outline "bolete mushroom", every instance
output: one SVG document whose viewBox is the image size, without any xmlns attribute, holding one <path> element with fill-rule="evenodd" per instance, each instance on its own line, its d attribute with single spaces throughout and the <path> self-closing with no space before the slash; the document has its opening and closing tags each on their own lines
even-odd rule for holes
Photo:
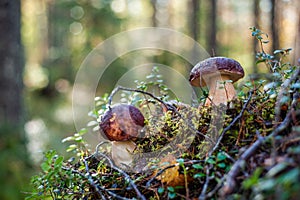
<svg viewBox="0 0 300 200">
<path fill-rule="evenodd" d="M 195 65 L 191 71 L 189 80 L 191 85 L 198 87 L 203 87 L 208 86 L 209 90 L 208 98 L 206 99 L 205 106 L 210 106 L 211 104 L 218 105 L 222 103 L 226 105 L 228 101 L 234 100 L 236 93 L 233 84 L 235 82 L 244 76 L 244 71 L 239 62 L 235 60 L 229 58 L 223 57 L 213 57 L 204 60 Z"/>
<path fill-rule="evenodd" d="M 136 144 L 134 143 L 134 139 L 138 136 L 141 130 L 145 124 L 144 121 L 144 117 L 142 113 L 136 107 L 129 105 L 124 104 L 120 104 L 111 108 L 106 112 L 104 114 L 100 123 L 100 129 L 101 133 L 105 135 L 112 143 L 112 159 L 117 166 L 123 168 L 128 165 L 130 168 L 133 161 L 133 152 L 136 148 Z"/>
</svg>

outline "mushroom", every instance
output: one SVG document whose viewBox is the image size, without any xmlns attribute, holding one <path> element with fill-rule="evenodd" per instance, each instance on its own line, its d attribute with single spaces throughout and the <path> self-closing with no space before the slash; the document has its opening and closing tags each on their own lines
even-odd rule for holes
<svg viewBox="0 0 300 200">
<path fill-rule="evenodd" d="M 244 71 L 239 62 L 235 60 L 229 58 L 223 57 L 213 57 L 204 60 L 195 65 L 191 71 L 189 80 L 191 85 L 198 87 L 203 87 L 208 86 L 209 90 L 209 94 L 207 100 L 206 98 L 205 106 L 209 106 L 212 104 L 217 105 L 222 104 L 227 104 L 227 102 L 232 100 L 235 98 L 236 94 L 233 84 L 235 82 L 244 76 Z"/>
<path fill-rule="evenodd" d="M 116 166 L 121 167 L 127 166 L 131 167 L 133 160 L 133 152 L 136 147 L 134 140 L 139 134 L 141 130 L 145 124 L 144 121 L 144 117 L 140 111 L 136 107 L 129 105 L 124 104 L 120 104 L 111 108 L 106 112 L 104 114 L 100 123 L 100 130 L 102 134 L 106 136 L 108 140 L 112 141 L 112 148 L 111 152 L 112 156 L 112 159 L 116 165 Z"/>
</svg>

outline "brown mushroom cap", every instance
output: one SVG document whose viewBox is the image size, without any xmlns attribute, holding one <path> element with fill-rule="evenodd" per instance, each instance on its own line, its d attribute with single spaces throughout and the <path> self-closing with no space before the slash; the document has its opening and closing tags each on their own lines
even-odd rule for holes
<svg viewBox="0 0 300 200">
<path fill-rule="evenodd" d="M 209 78 L 209 76 L 213 76 L 219 73 L 221 74 L 219 75 L 225 75 L 229 76 L 231 81 L 235 82 L 244 76 L 244 71 L 239 62 L 236 61 L 232 59 L 224 57 L 212 57 L 202 61 L 195 65 L 191 71 L 189 80 L 191 84 L 192 85 L 198 87 L 203 87 L 207 85 L 203 77 L 205 77 Z"/>
<path fill-rule="evenodd" d="M 145 124 L 144 121 L 144 117 L 140 111 L 135 107 L 130 105 L 120 104 L 115 106 L 110 109 L 104 114 L 100 123 L 100 127 L 102 134 L 104 134 L 109 140 L 114 141 L 124 141 L 129 140 L 132 138 L 137 137 L 140 131 Z"/>
</svg>

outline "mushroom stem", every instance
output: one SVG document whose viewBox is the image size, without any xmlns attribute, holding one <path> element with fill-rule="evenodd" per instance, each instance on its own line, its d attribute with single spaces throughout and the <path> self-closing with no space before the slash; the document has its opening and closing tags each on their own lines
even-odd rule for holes
<svg viewBox="0 0 300 200">
<path fill-rule="evenodd" d="M 121 168 L 123 168 L 127 166 L 132 167 L 133 157 L 133 151 L 135 150 L 136 146 L 136 145 L 133 141 L 129 140 L 127 141 L 112 141 L 112 160 L 114 161 L 115 165 Z"/>
<path fill-rule="evenodd" d="M 205 106 L 209 106 L 212 104 L 214 105 L 218 105 L 222 103 L 226 105 L 228 101 L 229 101 L 233 100 L 236 94 L 236 92 L 232 83 L 233 82 L 227 81 L 230 80 L 230 76 L 228 75 L 215 75 L 217 76 L 213 76 L 209 77 L 209 84 L 208 82 L 209 94 L 207 100 L 206 98 Z"/>
</svg>

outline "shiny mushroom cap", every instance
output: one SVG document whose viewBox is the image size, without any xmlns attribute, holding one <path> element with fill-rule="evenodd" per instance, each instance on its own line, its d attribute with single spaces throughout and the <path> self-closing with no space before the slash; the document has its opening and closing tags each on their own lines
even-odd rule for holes
<svg viewBox="0 0 300 200">
<path fill-rule="evenodd" d="M 202 61 L 195 65 L 191 71 L 189 80 L 192 86 L 200 87 L 204 87 L 207 86 L 206 81 L 205 83 L 204 77 L 209 78 L 210 76 L 221 75 L 226 75 L 230 77 L 228 78 L 234 82 L 235 82 L 244 76 L 244 71 L 239 62 L 236 61 L 232 59 L 224 57 L 212 57 Z"/>
<path fill-rule="evenodd" d="M 135 107 L 130 105 L 120 104 L 115 106 L 110 109 L 104 114 L 100 123 L 100 130 L 109 140 L 114 141 L 125 141 L 137 137 L 140 131 L 145 124 L 144 121 L 144 117 L 140 111 Z"/>
</svg>

